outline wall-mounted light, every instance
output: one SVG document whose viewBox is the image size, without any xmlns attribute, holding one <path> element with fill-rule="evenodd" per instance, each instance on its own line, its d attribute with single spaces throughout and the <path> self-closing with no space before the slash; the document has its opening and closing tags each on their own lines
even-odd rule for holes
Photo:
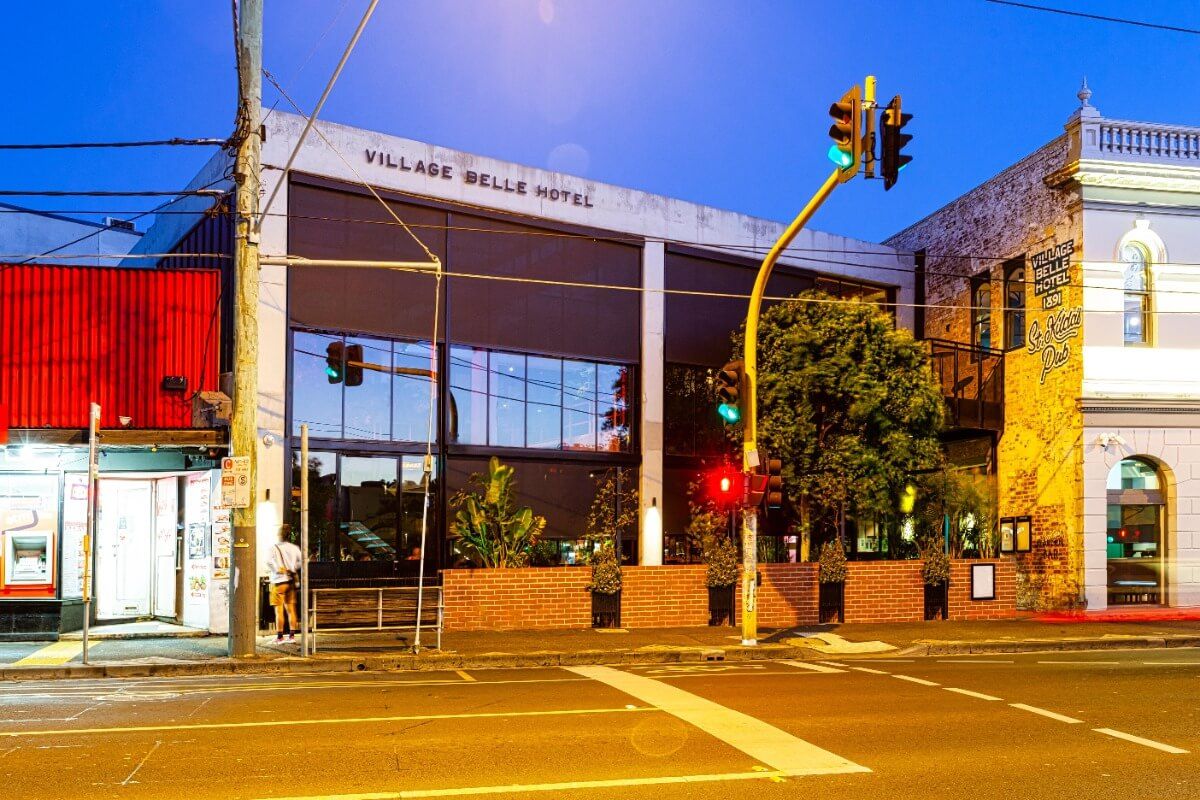
<svg viewBox="0 0 1200 800">
<path fill-rule="evenodd" d="M 1107 432 L 1097 435 L 1097 444 L 1103 449 L 1107 449 L 1112 444 L 1116 444 L 1120 446 L 1124 446 L 1128 443 L 1118 433 L 1112 432 Z"/>
</svg>

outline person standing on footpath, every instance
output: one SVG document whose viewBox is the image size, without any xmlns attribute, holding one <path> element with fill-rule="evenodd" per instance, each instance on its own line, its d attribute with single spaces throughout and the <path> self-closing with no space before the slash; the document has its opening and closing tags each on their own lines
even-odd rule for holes
<svg viewBox="0 0 1200 800">
<path fill-rule="evenodd" d="M 290 641 L 295 641 L 294 632 L 298 625 L 297 618 L 297 599 L 300 569 L 302 568 L 303 556 L 299 547 L 290 541 L 291 525 L 285 524 L 280 526 L 277 542 L 272 549 L 267 562 L 270 585 L 270 602 L 274 609 L 277 635 L 276 641 L 281 643 L 286 632 Z"/>
</svg>

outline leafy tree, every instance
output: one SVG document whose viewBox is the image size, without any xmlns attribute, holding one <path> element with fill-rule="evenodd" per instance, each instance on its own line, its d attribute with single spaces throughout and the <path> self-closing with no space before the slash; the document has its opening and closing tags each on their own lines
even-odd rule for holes
<svg viewBox="0 0 1200 800">
<path fill-rule="evenodd" d="M 456 513 L 449 527 L 457 551 L 486 567 L 512 567 L 527 566 L 532 548 L 537 544 L 546 523 L 545 517 L 534 515 L 529 507 L 516 508 L 514 470 L 493 456 L 489 461 L 487 474 L 473 474 L 469 482 L 480 491 L 461 490 L 451 499 L 451 507 Z"/>
<path fill-rule="evenodd" d="M 929 367 L 926 352 L 907 331 L 895 328 L 892 318 L 874 305 L 811 291 L 767 309 L 760 322 L 758 352 L 759 440 L 772 457 L 782 458 L 786 493 L 800 511 L 802 536 L 819 533 L 821 541 L 837 533 L 846 515 L 885 517 L 895 513 L 898 496 L 912 472 L 929 469 L 940 462 L 939 433 L 943 425 L 944 400 Z"/>
<path fill-rule="evenodd" d="M 595 493 L 588 513 L 586 530 L 588 538 L 600 544 L 615 542 L 618 531 L 626 535 L 632 535 L 637 529 L 639 518 L 639 505 L 636 473 L 630 469 L 622 470 L 619 483 L 617 468 L 609 468 L 594 475 Z"/>
</svg>

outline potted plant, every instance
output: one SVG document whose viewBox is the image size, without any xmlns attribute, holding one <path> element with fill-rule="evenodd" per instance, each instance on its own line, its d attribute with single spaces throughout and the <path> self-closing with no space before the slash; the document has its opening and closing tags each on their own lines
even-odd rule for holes
<svg viewBox="0 0 1200 800">
<path fill-rule="evenodd" d="M 844 622 L 844 591 L 846 575 L 848 571 L 844 548 L 839 540 L 835 539 L 824 543 L 820 551 L 818 565 L 819 599 L 819 622 L 823 624 L 836 621 L 840 623 Z"/>
<path fill-rule="evenodd" d="M 706 583 L 709 599 L 710 625 L 734 624 L 734 591 L 740 574 L 737 548 L 730 539 L 723 537 L 712 537 L 707 541 L 702 553 L 706 566 Z"/>
<path fill-rule="evenodd" d="M 484 567 L 502 568 L 527 566 L 532 549 L 538 542 L 546 524 L 544 517 L 534 515 L 529 507 L 516 507 L 514 469 L 493 456 L 489 461 L 487 474 L 472 474 L 470 481 L 477 491 L 465 488 L 456 493 L 450 502 L 455 515 L 449 526 L 455 549 L 460 554 Z"/>
<path fill-rule="evenodd" d="M 924 587 L 924 616 L 925 620 L 948 619 L 948 586 L 950 575 L 950 560 L 941 541 L 928 539 L 921 551 L 923 561 L 922 572 Z"/>
<path fill-rule="evenodd" d="M 620 612 L 621 572 L 612 542 L 604 542 L 590 559 L 592 574 L 588 587 L 592 598 L 592 618 L 593 628 L 620 628 Z"/>
</svg>

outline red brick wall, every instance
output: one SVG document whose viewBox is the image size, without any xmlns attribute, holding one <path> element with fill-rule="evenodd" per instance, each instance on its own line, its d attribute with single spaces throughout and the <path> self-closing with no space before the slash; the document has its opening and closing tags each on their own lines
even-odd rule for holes
<svg viewBox="0 0 1200 800">
<path fill-rule="evenodd" d="M 1016 576 L 1014 559 L 1008 558 L 994 561 L 986 560 L 957 560 L 952 562 L 948 604 L 949 618 L 953 620 L 974 620 L 1007 619 L 1016 617 Z M 971 586 L 970 567 L 971 563 L 995 563 L 995 601 L 970 601 Z"/>
<path fill-rule="evenodd" d="M 480 630 L 585 628 L 591 626 L 590 570 L 577 567 L 443 571 L 446 630 Z M 709 620 L 705 567 L 701 565 L 623 567 L 622 626 L 632 628 L 704 626 Z M 849 562 L 845 593 L 845 621 L 849 623 L 911 622 L 923 620 L 924 592 L 920 561 Z M 759 624 L 765 628 L 816 624 L 818 612 L 817 564 L 813 563 L 761 564 L 762 582 L 758 590 Z M 1015 617 L 1016 577 L 1012 559 L 997 560 L 995 601 L 970 601 L 970 564 L 984 562 L 961 560 L 952 562 L 949 596 L 950 619 L 981 620 Z M 740 591 L 735 592 L 735 600 L 740 618 Z"/>
<path fill-rule="evenodd" d="M 622 598 L 621 625 L 630 628 L 705 626 L 709 621 L 707 588 L 705 584 L 706 567 L 702 565 L 671 565 L 667 566 L 628 566 L 622 568 Z"/>
<path fill-rule="evenodd" d="M 444 611 L 445 630 L 495 630 L 585 628 L 591 627 L 591 599 L 586 587 L 591 577 L 587 568 L 556 567 L 551 568 L 497 569 L 463 569 L 443 571 Z"/>
</svg>

